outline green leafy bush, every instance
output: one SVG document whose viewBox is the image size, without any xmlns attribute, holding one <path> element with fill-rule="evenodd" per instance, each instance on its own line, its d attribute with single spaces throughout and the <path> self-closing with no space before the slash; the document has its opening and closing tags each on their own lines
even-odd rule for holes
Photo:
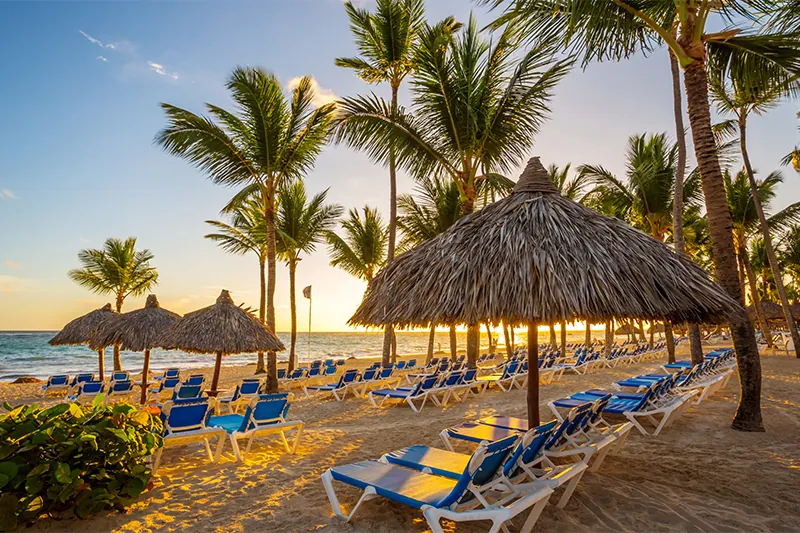
<svg viewBox="0 0 800 533">
<path fill-rule="evenodd" d="M 145 459 L 162 444 L 160 419 L 147 411 L 139 410 L 130 404 L 102 405 L 99 397 L 91 407 L 65 403 L 45 408 L 35 405 L 25 405 L 15 408 L 5 404 L 8 413 L 0 415 L 0 530 L 9 531 L 44 514 L 56 517 L 75 516 L 85 518 L 102 510 L 127 506 L 145 490 L 152 473 Z"/>
</svg>

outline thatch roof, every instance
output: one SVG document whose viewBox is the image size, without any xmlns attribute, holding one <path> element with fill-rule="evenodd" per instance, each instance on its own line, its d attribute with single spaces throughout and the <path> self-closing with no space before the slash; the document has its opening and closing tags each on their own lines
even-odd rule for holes
<svg viewBox="0 0 800 533">
<path fill-rule="evenodd" d="M 285 350 L 284 345 L 271 331 L 249 312 L 235 305 L 228 291 L 223 290 L 214 305 L 189 313 L 179 320 L 159 338 L 157 345 L 166 349 L 177 349 L 192 353 L 215 353 L 220 352 L 226 354 L 249 353 L 273 350 Z"/>
<path fill-rule="evenodd" d="M 790 305 L 790 309 L 794 319 L 796 320 L 800 320 L 800 302 L 795 302 Z"/>
<path fill-rule="evenodd" d="M 648 334 L 653 333 L 665 333 L 665 328 L 663 323 L 659 323 L 649 327 L 647 331 Z"/>
<path fill-rule="evenodd" d="M 638 328 L 635 328 L 629 324 L 624 324 L 616 329 L 614 333 L 616 335 L 629 335 L 635 333 L 642 335 L 643 333 L 642 329 Z"/>
<path fill-rule="evenodd" d="M 538 158 L 532 158 L 511 195 L 461 219 L 442 234 L 399 256 L 373 279 L 363 301 L 349 323 L 355 325 L 425 326 L 431 323 L 446 324 L 507 321 L 521 323 L 536 321 L 543 323 L 589 319 L 594 324 L 613 318 L 665 319 L 674 322 L 722 322 L 743 311 L 740 306 L 697 265 L 675 254 L 670 248 L 615 218 L 606 217 L 559 194 Z"/>
<path fill-rule="evenodd" d="M 151 294 L 147 298 L 144 308 L 110 317 L 105 320 L 94 330 L 90 334 L 90 348 L 99 349 L 109 346 L 120 345 L 120 349 L 140 352 L 154 347 L 157 339 L 180 318 L 179 314 L 161 308 L 156 296 Z"/>
<path fill-rule="evenodd" d="M 107 304 L 101 308 L 92 311 L 69 322 L 56 336 L 49 341 L 49 344 L 54 346 L 61 345 L 77 345 L 89 343 L 89 334 L 102 322 L 107 318 L 117 316 L 117 313 L 112 310 L 111 304 Z"/>
<path fill-rule="evenodd" d="M 785 319 L 781 305 L 773 302 L 761 300 L 760 307 L 764 319 L 774 321 L 784 321 Z M 747 307 L 747 312 L 752 321 L 756 319 L 755 311 L 755 306 L 751 304 L 751 305 Z"/>
</svg>

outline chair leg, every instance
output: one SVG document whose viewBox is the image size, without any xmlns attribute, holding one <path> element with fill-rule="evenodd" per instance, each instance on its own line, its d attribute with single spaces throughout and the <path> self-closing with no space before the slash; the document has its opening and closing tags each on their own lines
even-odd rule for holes
<svg viewBox="0 0 800 533">
<path fill-rule="evenodd" d="M 291 453 L 291 449 L 285 435 L 284 431 L 280 431 L 280 435 L 285 448 L 287 452 L 287 453 Z"/>
<path fill-rule="evenodd" d="M 203 441 L 207 454 L 209 461 L 213 463 L 214 461 L 214 456 L 211 450 L 210 444 L 207 438 L 204 438 Z"/>
<path fill-rule="evenodd" d="M 243 461 L 239 447 L 238 440 L 235 435 L 231 435 L 230 438 L 231 444 L 235 458 L 238 463 Z"/>
<path fill-rule="evenodd" d="M 297 429 L 297 430 L 294 442 L 290 453 L 294 454 L 295 453 L 300 439 L 303 432 L 304 425 L 300 424 Z"/>
<path fill-rule="evenodd" d="M 544 498 L 537 502 L 532 508 L 529 515 L 519 533 L 530 533 L 538 520 L 542 512 L 548 501 L 548 498 Z"/>
<path fill-rule="evenodd" d="M 557 507 L 560 509 L 564 509 L 568 503 L 577 486 L 585 471 L 583 470 L 573 477 L 570 481 L 565 488 L 564 492 L 557 503 Z"/>
<path fill-rule="evenodd" d="M 153 463 L 152 472 L 153 476 L 158 469 L 160 462 L 163 450 L 163 446 L 162 448 L 157 449 L 155 453 Z"/>
<path fill-rule="evenodd" d="M 214 457 L 214 463 L 219 463 L 224 446 L 226 438 L 226 433 L 223 432 L 219 434 L 217 446 Z"/>
</svg>

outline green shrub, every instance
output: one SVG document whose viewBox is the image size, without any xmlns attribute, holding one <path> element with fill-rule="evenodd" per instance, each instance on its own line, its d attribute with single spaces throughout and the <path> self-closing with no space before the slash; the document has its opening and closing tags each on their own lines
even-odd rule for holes
<svg viewBox="0 0 800 533">
<path fill-rule="evenodd" d="M 25 405 L 15 408 L 5 404 L 8 413 L 0 415 L 0 530 L 13 530 L 18 524 L 31 521 L 42 515 L 85 518 L 105 509 L 124 508 L 139 496 L 147 486 L 152 473 L 145 459 L 162 444 L 160 418 L 128 404 L 102 405 L 99 397 L 91 407 L 65 403 L 45 408 L 35 405 Z"/>
</svg>

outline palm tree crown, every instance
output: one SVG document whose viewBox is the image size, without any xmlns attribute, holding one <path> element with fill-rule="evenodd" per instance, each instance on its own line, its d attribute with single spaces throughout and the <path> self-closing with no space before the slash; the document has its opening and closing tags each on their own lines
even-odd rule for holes
<svg viewBox="0 0 800 533">
<path fill-rule="evenodd" d="M 104 294 L 114 294 L 116 299 L 116 311 L 121 312 L 124 301 L 128 296 L 140 296 L 151 290 L 158 283 L 158 274 L 156 268 L 149 263 L 154 257 L 151 251 L 146 249 L 136 251 L 136 237 L 130 237 L 123 241 L 117 238 L 110 238 L 106 240 L 102 249 L 84 249 L 79 252 L 78 257 L 82 267 L 69 271 L 68 275 L 73 281 L 95 293 Z"/>
<path fill-rule="evenodd" d="M 251 198 L 244 201 L 233 210 L 230 217 L 230 223 L 208 219 L 206 223 L 213 227 L 218 232 L 205 235 L 205 237 L 215 242 L 225 251 L 236 255 L 243 255 L 249 252 L 255 253 L 260 259 L 266 260 L 266 224 L 260 204 L 255 200 Z"/>
<path fill-rule="evenodd" d="M 582 172 L 577 172 L 573 178 L 569 178 L 571 163 L 567 163 L 563 168 L 559 168 L 557 164 L 551 164 L 548 168 L 548 175 L 559 191 L 561 195 L 577 202 L 582 203 L 585 197 L 585 191 L 588 181 L 586 174 Z"/>
<path fill-rule="evenodd" d="M 308 199 L 303 182 L 297 181 L 289 186 L 281 189 L 278 194 L 276 223 L 278 256 L 287 263 L 298 260 L 301 253 L 309 254 L 315 251 L 316 245 L 324 241 L 327 234 L 333 227 L 343 212 L 343 208 L 336 204 L 325 204 L 328 190 L 319 193 Z"/>
<path fill-rule="evenodd" d="M 330 251 L 331 265 L 340 268 L 353 275 L 370 283 L 379 269 L 383 266 L 386 260 L 386 251 L 388 235 L 387 229 L 377 209 L 364 206 L 362 219 L 357 209 L 350 209 L 349 218 L 340 222 L 346 236 L 342 237 L 330 231 L 327 237 Z"/>
</svg>

